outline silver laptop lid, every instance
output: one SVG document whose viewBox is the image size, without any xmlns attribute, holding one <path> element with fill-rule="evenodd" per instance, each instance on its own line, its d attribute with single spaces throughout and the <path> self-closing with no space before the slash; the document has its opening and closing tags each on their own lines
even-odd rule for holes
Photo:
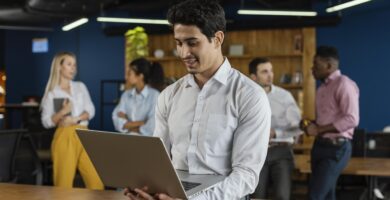
<svg viewBox="0 0 390 200">
<path fill-rule="evenodd" d="M 156 137 L 118 134 L 119 133 L 101 131 L 76 129 L 77 133 L 85 149 L 105 186 L 120 187 L 141 188 L 148 185 L 148 192 L 152 194 L 158 192 L 162 192 L 174 197 L 183 199 L 187 199 L 186 194 L 174 169 L 169 156 L 160 138 Z"/>
</svg>

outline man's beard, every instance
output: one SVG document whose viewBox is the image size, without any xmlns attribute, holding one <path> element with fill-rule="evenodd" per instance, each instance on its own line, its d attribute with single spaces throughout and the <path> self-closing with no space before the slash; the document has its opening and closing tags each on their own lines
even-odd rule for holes
<svg viewBox="0 0 390 200">
<path fill-rule="evenodd" d="M 259 83 L 260 86 L 264 88 L 267 87 L 271 87 L 272 84 L 268 83 L 263 84 Z"/>
</svg>

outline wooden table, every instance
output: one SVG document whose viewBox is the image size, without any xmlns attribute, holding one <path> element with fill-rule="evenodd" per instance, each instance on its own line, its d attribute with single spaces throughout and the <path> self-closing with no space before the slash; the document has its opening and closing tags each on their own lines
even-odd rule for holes
<svg viewBox="0 0 390 200">
<path fill-rule="evenodd" d="M 378 184 L 377 179 L 379 177 L 390 177 L 390 158 L 373 158 L 365 157 L 367 158 L 359 157 L 352 157 L 345 168 L 341 173 L 345 175 L 350 175 L 367 176 L 369 180 L 368 193 L 368 199 L 375 199 L 375 196 L 372 195 L 375 187 L 376 189 Z M 310 155 L 295 155 L 295 167 L 302 173 L 311 173 L 310 159 Z"/>
<path fill-rule="evenodd" d="M 306 154 L 310 154 L 310 152 L 312 148 L 313 144 L 311 143 L 305 143 L 303 144 L 294 144 L 293 147 L 293 151 L 297 153 L 302 152 L 300 153 Z"/>
<path fill-rule="evenodd" d="M 124 196 L 122 192 L 116 191 L 102 191 L 85 189 L 77 188 L 70 189 L 48 186 L 23 185 L 19 184 L 12 184 L 0 183 L 0 199 L 9 200 L 19 199 L 38 200 L 74 200 L 124 200 L 129 199 Z"/>
</svg>

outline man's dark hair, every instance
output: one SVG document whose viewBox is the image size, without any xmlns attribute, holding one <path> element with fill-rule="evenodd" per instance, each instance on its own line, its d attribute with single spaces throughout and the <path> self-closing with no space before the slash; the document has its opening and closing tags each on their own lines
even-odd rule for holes
<svg viewBox="0 0 390 200">
<path fill-rule="evenodd" d="M 339 56 L 338 52 L 336 48 L 331 46 L 318 46 L 316 52 L 316 56 L 327 59 L 332 58 L 338 61 L 339 61 Z"/>
<path fill-rule="evenodd" d="M 268 58 L 262 57 L 256 57 L 258 58 L 254 58 L 249 64 L 249 74 L 256 74 L 257 72 L 257 66 L 260 64 L 262 64 L 270 62 Z"/>
<path fill-rule="evenodd" d="M 194 25 L 198 27 L 201 31 L 208 39 L 211 43 L 211 39 L 217 31 L 226 31 L 226 23 L 225 14 L 223 9 L 219 3 L 215 0 L 185 0 L 171 7 L 168 11 L 167 18 L 170 24 L 174 25 L 177 24 L 190 25 Z"/>
</svg>

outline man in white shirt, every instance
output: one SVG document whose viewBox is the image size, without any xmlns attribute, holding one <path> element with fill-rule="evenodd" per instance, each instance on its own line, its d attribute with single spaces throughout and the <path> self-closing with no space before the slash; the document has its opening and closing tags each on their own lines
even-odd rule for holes
<svg viewBox="0 0 390 200">
<path fill-rule="evenodd" d="M 249 65 L 250 78 L 263 87 L 267 94 L 271 107 L 272 114 L 270 135 L 270 139 L 267 157 L 261 172 L 258 185 L 255 192 L 251 196 L 254 198 L 259 198 L 263 199 L 270 198 L 270 195 L 267 195 L 267 190 L 269 187 L 269 182 L 273 184 L 273 199 L 280 200 L 286 200 L 290 199 L 291 181 L 291 175 L 294 165 L 292 150 L 292 145 L 294 141 L 294 137 L 300 135 L 299 123 L 301 118 L 300 110 L 290 92 L 273 84 L 273 74 L 272 65 L 267 58 L 254 58 Z"/>
<path fill-rule="evenodd" d="M 164 90 L 159 97 L 156 109 L 156 123 L 154 136 L 161 137 L 172 157 L 172 162 L 175 168 L 188 171 L 192 174 L 214 174 L 227 175 L 226 179 L 212 188 L 202 192 L 193 199 L 206 199 L 237 200 L 243 198 L 254 191 L 257 184 L 260 171 L 265 159 L 268 147 L 271 113 L 269 104 L 265 91 L 254 82 L 238 71 L 232 68 L 227 58 L 223 56 L 221 47 L 224 40 L 226 22 L 223 9 L 216 1 L 204 0 L 186 0 L 172 7 L 168 12 L 168 21 L 172 24 L 178 53 L 189 73 Z M 144 189 L 134 189 L 138 197 L 129 192 L 124 193 L 131 199 L 153 199 Z M 165 194 L 155 194 L 154 199 L 173 199 Z"/>
</svg>

